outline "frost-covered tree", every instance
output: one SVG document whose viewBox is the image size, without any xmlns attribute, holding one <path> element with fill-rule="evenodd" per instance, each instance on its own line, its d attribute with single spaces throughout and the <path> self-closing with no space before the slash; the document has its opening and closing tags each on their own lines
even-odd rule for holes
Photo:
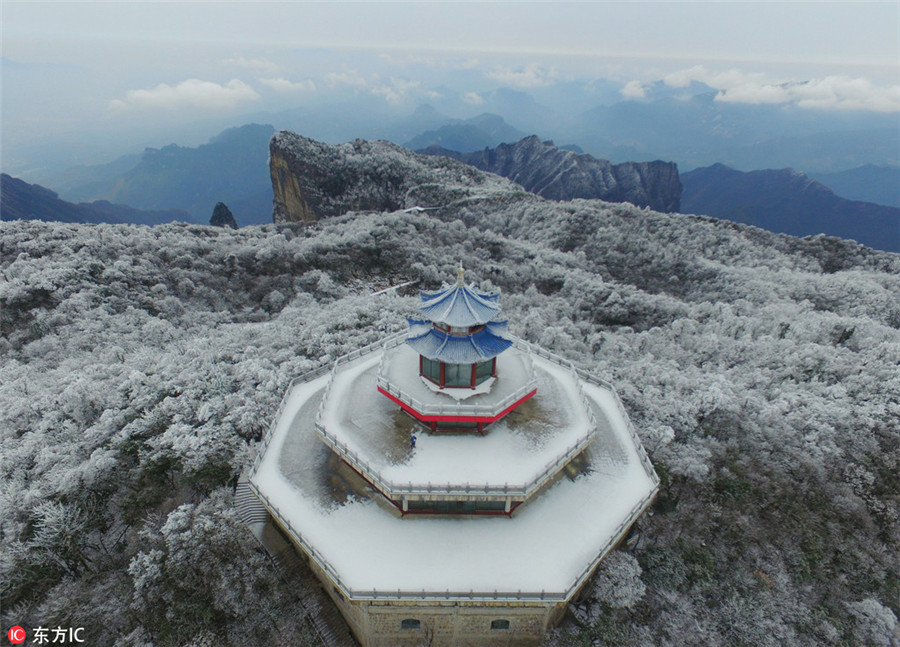
<svg viewBox="0 0 900 647">
<path fill-rule="evenodd" d="M 900 599 L 900 429 L 900 257 L 825 237 L 795 239 L 729 223 L 588 201 L 550 203 L 523 193 L 492 192 L 425 213 L 358 213 L 323 221 L 311 227 L 246 227 L 240 230 L 175 224 L 155 228 L 30 222 L 0 223 L 0 543 L 3 619 L 30 626 L 84 625 L 95 645 L 246 643 L 263 631 L 271 644 L 315 644 L 302 607 L 228 508 L 229 493 L 292 378 L 403 327 L 415 298 L 373 293 L 408 280 L 430 290 L 449 277 L 462 257 L 472 279 L 500 289 L 512 330 L 613 381 L 660 474 L 663 488 L 652 512 L 638 522 L 628 552 L 614 551 L 595 582 L 631 582 L 604 592 L 593 622 L 565 627 L 560 640 L 630 645 L 877 644 L 895 631 Z M 624 559 L 620 581 L 601 575 Z M 617 592 L 631 592 L 626 606 L 615 605 Z M 247 615 L 239 606 L 270 611 Z"/>
</svg>

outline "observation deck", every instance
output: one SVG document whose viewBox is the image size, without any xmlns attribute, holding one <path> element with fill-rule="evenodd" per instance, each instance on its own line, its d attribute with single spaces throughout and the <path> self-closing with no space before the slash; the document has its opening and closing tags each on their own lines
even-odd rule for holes
<svg viewBox="0 0 900 647">
<path fill-rule="evenodd" d="M 560 421 L 554 418 L 577 397 L 567 387 L 539 388 L 521 422 L 509 418 L 496 424 L 485 436 L 424 434 L 414 450 L 408 446 L 408 432 L 419 426 L 378 393 L 362 396 L 375 388 L 362 389 L 351 413 L 338 407 L 328 415 L 342 420 L 339 432 L 319 428 L 316 419 L 340 389 L 349 398 L 355 386 L 374 385 L 388 340 L 337 359 L 333 366 L 296 379 L 289 388 L 250 471 L 249 484 L 276 521 L 307 554 L 314 566 L 347 604 L 385 600 L 421 604 L 486 601 L 528 605 L 564 605 L 651 502 L 658 488 L 658 479 L 612 387 L 561 358 L 514 338 L 515 348 L 532 356 L 536 380 L 551 382 L 566 374 L 578 377 L 589 414 L 571 414 L 563 432 L 549 430 Z M 541 494 L 508 513 L 476 518 L 471 515 L 403 515 L 402 500 L 459 493 L 467 488 L 477 498 L 504 497 Z M 352 468 L 343 477 L 335 456 Z M 442 455 L 455 464 L 442 466 Z M 552 476 L 541 480 L 549 465 Z"/>
</svg>

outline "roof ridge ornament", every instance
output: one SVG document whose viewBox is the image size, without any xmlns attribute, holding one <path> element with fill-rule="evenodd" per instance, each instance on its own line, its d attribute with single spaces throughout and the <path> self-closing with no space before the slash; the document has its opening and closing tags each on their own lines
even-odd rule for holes
<svg viewBox="0 0 900 647">
<path fill-rule="evenodd" d="M 461 287 L 465 287 L 464 279 L 464 275 L 465 271 L 460 260 L 459 265 L 457 271 L 457 279 L 456 286 Z"/>
</svg>

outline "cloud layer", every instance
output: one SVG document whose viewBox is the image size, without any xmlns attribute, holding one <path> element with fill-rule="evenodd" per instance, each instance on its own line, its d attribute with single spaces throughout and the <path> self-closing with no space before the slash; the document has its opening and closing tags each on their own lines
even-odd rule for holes
<svg viewBox="0 0 900 647">
<path fill-rule="evenodd" d="M 188 79 L 174 86 L 162 83 L 151 89 L 128 90 L 124 99 L 113 100 L 110 104 L 111 108 L 120 110 L 132 107 L 165 110 L 188 108 L 197 108 L 207 110 L 220 110 L 231 109 L 240 102 L 259 100 L 259 95 L 252 87 L 237 79 L 232 79 L 224 85 L 197 79 Z"/>
<path fill-rule="evenodd" d="M 664 82 L 671 87 L 686 87 L 693 81 L 702 82 L 717 90 L 716 100 L 724 102 L 754 104 L 793 104 L 803 108 L 860 110 L 882 112 L 900 112 L 900 85 L 879 86 L 866 79 L 834 75 L 806 81 L 772 82 L 762 74 L 745 72 L 735 69 L 722 73 L 714 73 L 700 65 L 665 76 Z"/>
<path fill-rule="evenodd" d="M 555 69 L 542 66 L 534 63 L 524 66 L 514 67 L 498 66 L 486 72 L 485 76 L 503 85 L 524 89 L 547 86 L 552 84 L 557 80 L 559 75 Z"/>
<path fill-rule="evenodd" d="M 267 78 L 259 79 L 261 83 L 271 88 L 277 92 L 307 92 L 316 90 L 316 85 L 312 80 L 304 81 L 291 81 L 282 77 L 276 78 Z"/>
</svg>

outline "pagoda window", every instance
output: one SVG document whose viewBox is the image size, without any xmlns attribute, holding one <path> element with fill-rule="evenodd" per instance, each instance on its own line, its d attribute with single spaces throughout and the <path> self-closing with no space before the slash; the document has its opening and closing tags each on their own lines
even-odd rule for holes
<svg viewBox="0 0 900 647">
<path fill-rule="evenodd" d="M 420 629 L 420 621 L 417 619 L 403 619 L 401 622 L 401 629 Z"/>
<path fill-rule="evenodd" d="M 496 358 L 473 364 L 458 364 L 444 363 L 437 360 L 433 360 L 420 355 L 420 375 L 441 387 L 452 387 L 457 388 L 468 387 L 473 388 L 490 378 L 496 376 Z"/>
<path fill-rule="evenodd" d="M 472 373 L 471 364 L 456 364 L 444 363 L 444 377 L 443 386 L 448 387 L 471 387 Z"/>
<path fill-rule="evenodd" d="M 421 357 L 421 375 L 436 384 L 441 385 L 441 362 L 423 357 Z"/>
<path fill-rule="evenodd" d="M 489 378 L 493 376 L 494 372 L 494 358 L 477 364 L 475 370 L 475 374 L 474 385 L 481 384 Z"/>
<path fill-rule="evenodd" d="M 506 619 L 499 619 L 491 621 L 491 630 L 508 630 L 510 627 L 510 621 Z"/>
<path fill-rule="evenodd" d="M 439 430 L 448 431 L 457 430 L 461 431 L 466 430 L 480 430 L 478 426 L 480 423 L 475 422 L 455 421 L 448 421 L 444 422 L 437 422 L 436 425 L 435 430 Z"/>
</svg>

